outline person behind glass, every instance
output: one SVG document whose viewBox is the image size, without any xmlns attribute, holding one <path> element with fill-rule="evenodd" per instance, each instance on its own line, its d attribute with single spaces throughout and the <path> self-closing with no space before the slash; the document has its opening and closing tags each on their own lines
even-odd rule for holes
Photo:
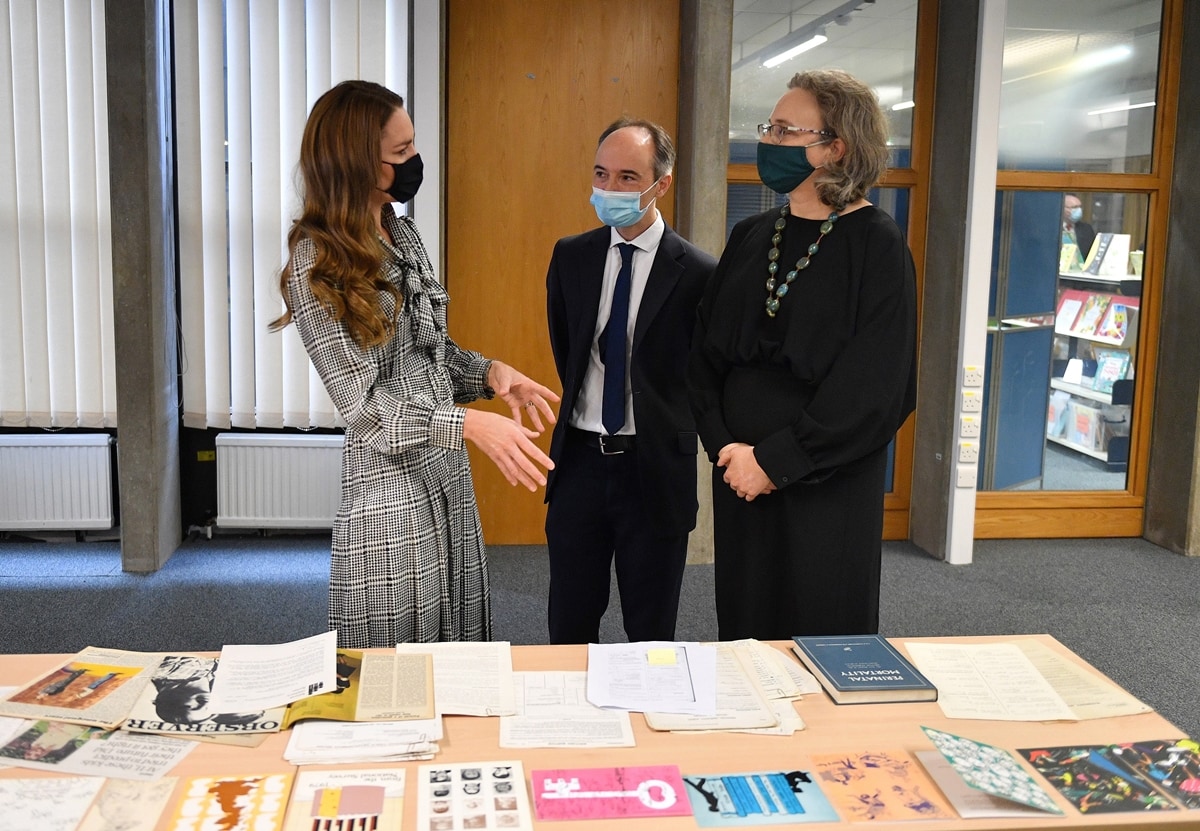
<svg viewBox="0 0 1200 831">
<path fill-rule="evenodd" d="M 734 227 L 700 307 L 688 377 L 700 436 L 714 464 L 713 479 L 716 604 L 720 639 L 785 639 L 795 635 L 876 633 L 888 443 L 914 408 L 916 309 L 914 265 L 902 233 L 892 218 L 864 198 L 884 173 L 888 159 L 887 122 L 871 89 L 845 72 L 830 70 L 795 74 L 765 124 L 759 125 L 758 170 L 764 184 L 787 197 L 784 205 L 744 219 Z"/>
<path fill-rule="evenodd" d="M 302 214 L 288 233 L 289 258 L 280 279 L 287 312 L 272 324 L 275 329 L 294 321 L 312 362 L 346 425 L 342 461 L 342 496 L 333 529 L 328 622 L 342 648 L 389 647 L 401 642 L 488 640 L 492 635 L 487 565 L 465 441 L 470 441 L 495 462 L 510 483 L 537 490 L 553 462 L 531 441 L 555 418 L 550 403 L 559 396 L 509 366 L 459 347 L 447 332 L 447 294 L 435 278 L 431 262 L 412 220 L 396 215 L 391 203 L 411 201 L 423 179 L 422 163 L 415 146 L 413 125 L 399 96 L 379 84 L 358 80 L 342 82 L 319 97 L 308 117 L 301 143 Z M 498 394 L 512 409 L 512 417 L 457 405 Z"/>
<path fill-rule="evenodd" d="M 547 308 L 551 346 L 563 392 L 562 417 L 554 430 L 550 454 L 555 463 L 546 492 L 550 576 L 548 626 L 551 643 L 597 643 L 600 622 L 608 604 L 610 575 L 614 560 L 625 632 L 630 641 L 673 640 L 689 533 L 696 521 L 696 429 L 688 402 L 685 372 L 697 305 L 716 259 L 687 242 L 666 225 L 654 203 L 670 189 L 675 155 L 673 143 L 663 128 L 646 120 L 619 119 L 602 132 L 594 159 L 592 202 L 603 227 L 556 242 L 547 275 Z"/>
<path fill-rule="evenodd" d="M 1082 221 L 1082 204 L 1078 195 L 1067 193 L 1063 200 L 1062 244 L 1076 244 L 1080 264 L 1085 262 L 1090 252 L 1096 233 L 1092 225 Z"/>
</svg>

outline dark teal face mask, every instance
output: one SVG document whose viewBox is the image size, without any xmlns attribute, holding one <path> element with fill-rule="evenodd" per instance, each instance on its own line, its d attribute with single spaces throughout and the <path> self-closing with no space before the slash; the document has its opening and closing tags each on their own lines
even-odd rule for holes
<svg viewBox="0 0 1200 831">
<path fill-rule="evenodd" d="M 816 170 L 808 161 L 806 150 L 810 147 L 827 143 L 832 139 L 826 139 L 806 146 L 778 145 L 767 142 L 759 142 L 757 149 L 757 167 L 760 178 L 767 187 L 780 194 L 788 194 L 808 178 Z"/>
</svg>

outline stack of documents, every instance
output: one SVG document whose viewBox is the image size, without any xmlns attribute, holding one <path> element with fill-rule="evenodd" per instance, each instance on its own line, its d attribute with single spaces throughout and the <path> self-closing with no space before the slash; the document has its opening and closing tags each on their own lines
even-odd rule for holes
<svg viewBox="0 0 1200 831">
<path fill-rule="evenodd" d="M 359 722 L 305 721 L 292 728 L 290 739 L 284 753 L 284 759 L 295 765 L 415 761 L 432 759 L 438 748 L 437 742 L 443 737 L 441 717 L 431 719 L 367 723 Z"/>
<path fill-rule="evenodd" d="M 804 726 L 790 701 L 820 687 L 774 647 L 752 640 L 722 643 L 652 642 L 588 646 L 587 700 L 599 707 L 642 711 L 650 729 L 666 731 L 716 730 L 788 735 Z"/>
</svg>

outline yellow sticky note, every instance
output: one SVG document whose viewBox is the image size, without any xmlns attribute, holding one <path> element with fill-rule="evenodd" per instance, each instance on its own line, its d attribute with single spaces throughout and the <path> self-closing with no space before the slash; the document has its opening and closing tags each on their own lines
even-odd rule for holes
<svg viewBox="0 0 1200 831">
<path fill-rule="evenodd" d="M 676 654 L 674 648 L 652 648 L 647 650 L 647 655 L 648 663 L 652 665 L 672 665 L 676 664 Z"/>
</svg>

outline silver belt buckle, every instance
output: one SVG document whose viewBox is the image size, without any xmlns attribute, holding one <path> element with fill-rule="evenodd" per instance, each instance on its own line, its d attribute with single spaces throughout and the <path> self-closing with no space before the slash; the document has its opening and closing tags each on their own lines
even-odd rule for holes
<svg viewBox="0 0 1200 831">
<path fill-rule="evenodd" d="M 602 455 L 619 455 L 624 453 L 624 450 L 610 450 L 606 448 L 606 439 L 615 438 L 615 437 L 602 434 L 598 434 L 599 446 Z"/>
</svg>

